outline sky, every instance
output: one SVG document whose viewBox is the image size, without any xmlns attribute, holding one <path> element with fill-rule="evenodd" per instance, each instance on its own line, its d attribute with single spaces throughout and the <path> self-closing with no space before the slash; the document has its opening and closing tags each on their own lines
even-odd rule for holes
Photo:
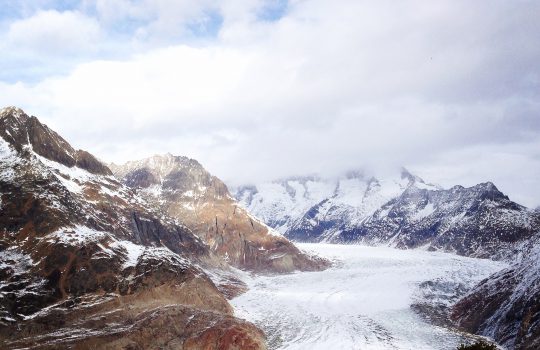
<svg viewBox="0 0 540 350">
<path fill-rule="evenodd" d="M 540 203 L 540 1 L 465 1 L 261 0 L 138 0 L 38 0 L 32 1 L 0 0 L 0 106 L 19 106 L 61 134 L 75 147 L 88 150 L 106 162 L 122 162 L 168 152 L 198 159 L 208 170 L 232 185 L 253 184 L 289 176 L 316 173 L 331 176 L 350 170 L 363 169 L 376 175 L 389 173 L 402 166 L 429 181 L 446 187 L 492 181 L 513 200 L 533 208 Z"/>
</svg>

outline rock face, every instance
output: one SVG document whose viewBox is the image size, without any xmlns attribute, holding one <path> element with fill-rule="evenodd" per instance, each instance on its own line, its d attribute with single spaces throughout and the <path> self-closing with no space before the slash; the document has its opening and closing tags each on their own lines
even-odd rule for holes
<svg viewBox="0 0 540 350">
<path fill-rule="evenodd" d="M 426 247 L 433 250 L 442 250 L 473 257 L 504 258 L 513 255 L 517 243 L 525 241 L 540 229 L 540 213 L 514 203 L 491 183 L 484 183 L 468 188 L 456 186 L 448 190 L 427 183 L 403 169 L 400 178 L 392 180 L 380 180 L 357 173 L 351 174 L 333 181 L 315 178 L 293 179 L 255 187 L 240 188 L 235 195 L 246 208 L 280 230 L 293 241 L 386 244 L 402 248 Z M 288 210 L 295 206 L 298 210 Z"/>
<path fill-rule="evenodd" d="M 508 349 L 540 349 L 540 235 L 538 235 L 525 245 L 522 254 L 510 267 L 495 274 L 484 280 L 455 305 L 452 310 L 452 318 L 458 326 L 467 331 L 490 337 L 496 340 Z"/>
<path fill-rule="evenodd" d="M 222 257 L 233 266 L 247 270 L 263 272 L 287 272 L 295 270 L 315 270 L 328 266 L 326 261 L 308 256 L 301 252 L 284 237 L 251 215 L 236 202 L 223 182 L 210 174 L 195 160 L 168 154 L 126 163 L 120 166 L 110 165 L 115 175 L 147 200 L 190 229 L 209 246 L 212 252 Z"/>
<path fill-rule="evenodd" d="M 85 151 L 73 149 L 63 138 L 43 124 L 34 116 L 29 117 L 20 109 L 13 107 L 9 107 L 2 110 L 0 116 L 0 136 L 12 146 L 17 152 L 22 152 L 25 147 L 45 158 L 71 168 L 75 166 L 78 168 L 86 170 L 92 174 L 107 175 L 112 175 L 111 171 L 91 154 Z"/>
<path fill-rule="evenodd" d="M 264 335 L 255 326 L 233 317 L 231 308 L 223 294 L 210 279 L 205 269 L 223 265 L 222 260 L 203 242 L 187 228 L 161 212 L 112 176 L 112 172 L 89 153 L 75 150 L 56 133 L 19 109 L 7 107 L 0 114 L 0 348 L 87 349 L 141 349 L 166 347 L 170 349 L 265 349 Z"/>
</svg>

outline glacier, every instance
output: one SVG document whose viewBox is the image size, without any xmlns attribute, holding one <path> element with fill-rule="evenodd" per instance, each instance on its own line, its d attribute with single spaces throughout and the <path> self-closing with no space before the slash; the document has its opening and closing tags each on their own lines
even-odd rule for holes
<svg viewBox="0 0 540 350">
<path fill-rule="evenodd" d="M 436 302 L 449 305 L 484 278 L 495 272 L 507 267 L 506 263 L 483 259 L 468 258 L 446 253 L 421 250 L 402 250 L 386 247 L 371 247 L 359 245 L 307 244 L 297 245 L 307 252 L 331 259 L 335 263 L 332 268 L 319 272 L 300 272 L 278 276 L 256 276 L 245 273 L 240 277 L 250 286 L 248 291 L 232 300 L 236 316 L 252 321 L 266 332 L 270 349 L 367 349 L 412 349 L 417 350 L 454 349 L 471 336 L 452 329 L 431 323 L 413 310 L 413 305 L 420 302 Z"/>
</svg>

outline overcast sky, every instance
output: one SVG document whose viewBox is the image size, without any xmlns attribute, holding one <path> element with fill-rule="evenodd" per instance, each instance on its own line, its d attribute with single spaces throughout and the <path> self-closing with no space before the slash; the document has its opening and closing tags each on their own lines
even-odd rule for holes
<svg viewBox="0 0 540 350">
<path fill-rule="evenodd" d="M 196 158 L 213 173 L 233 185 L 309 173 L 335 174 L 346 170 L 362 168 L 377 174 L 402 165 L 428 180 L 445 186 L 492 181 L 513 199 L 532 208 L 540 204 L 540 1 L 360 1 L 170 0 L 68 0 L 2 1 L 0 8 L 0 106 L 17 105 L 55 129 L 76 147 L 88 150 L 104 160 L 119 162 L 165 152 Z"/>
</svg>

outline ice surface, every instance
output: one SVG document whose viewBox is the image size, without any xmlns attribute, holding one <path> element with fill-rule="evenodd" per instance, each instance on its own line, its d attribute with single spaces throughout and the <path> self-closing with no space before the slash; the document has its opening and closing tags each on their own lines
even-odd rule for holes
<svg viewBox="0 0 540 350">
<path fill-rule="evenodd" d="M 410 308 L 418 297 L 421 283 L 427 281 L 448 281 L 448 285 L 459 285 L 470 288 L 488 275 L 505 267 L 504 263 L 461 257 L 449 254 L 416 250 L 403 251 L 385 247 L 369 247 L 353 245 L 300 244 L 300 248 L 337 261 L 336 267 L 320 272 L 303 272 L 278 276 L 242 276 L 251 290 L 231 301 L 237 316 L 254 322 L 265 331 L 272 349 L 427 349 L 453 349 L 463 340 L 462 336 L 450 330 L 427 323 Z"/>
</svg>

